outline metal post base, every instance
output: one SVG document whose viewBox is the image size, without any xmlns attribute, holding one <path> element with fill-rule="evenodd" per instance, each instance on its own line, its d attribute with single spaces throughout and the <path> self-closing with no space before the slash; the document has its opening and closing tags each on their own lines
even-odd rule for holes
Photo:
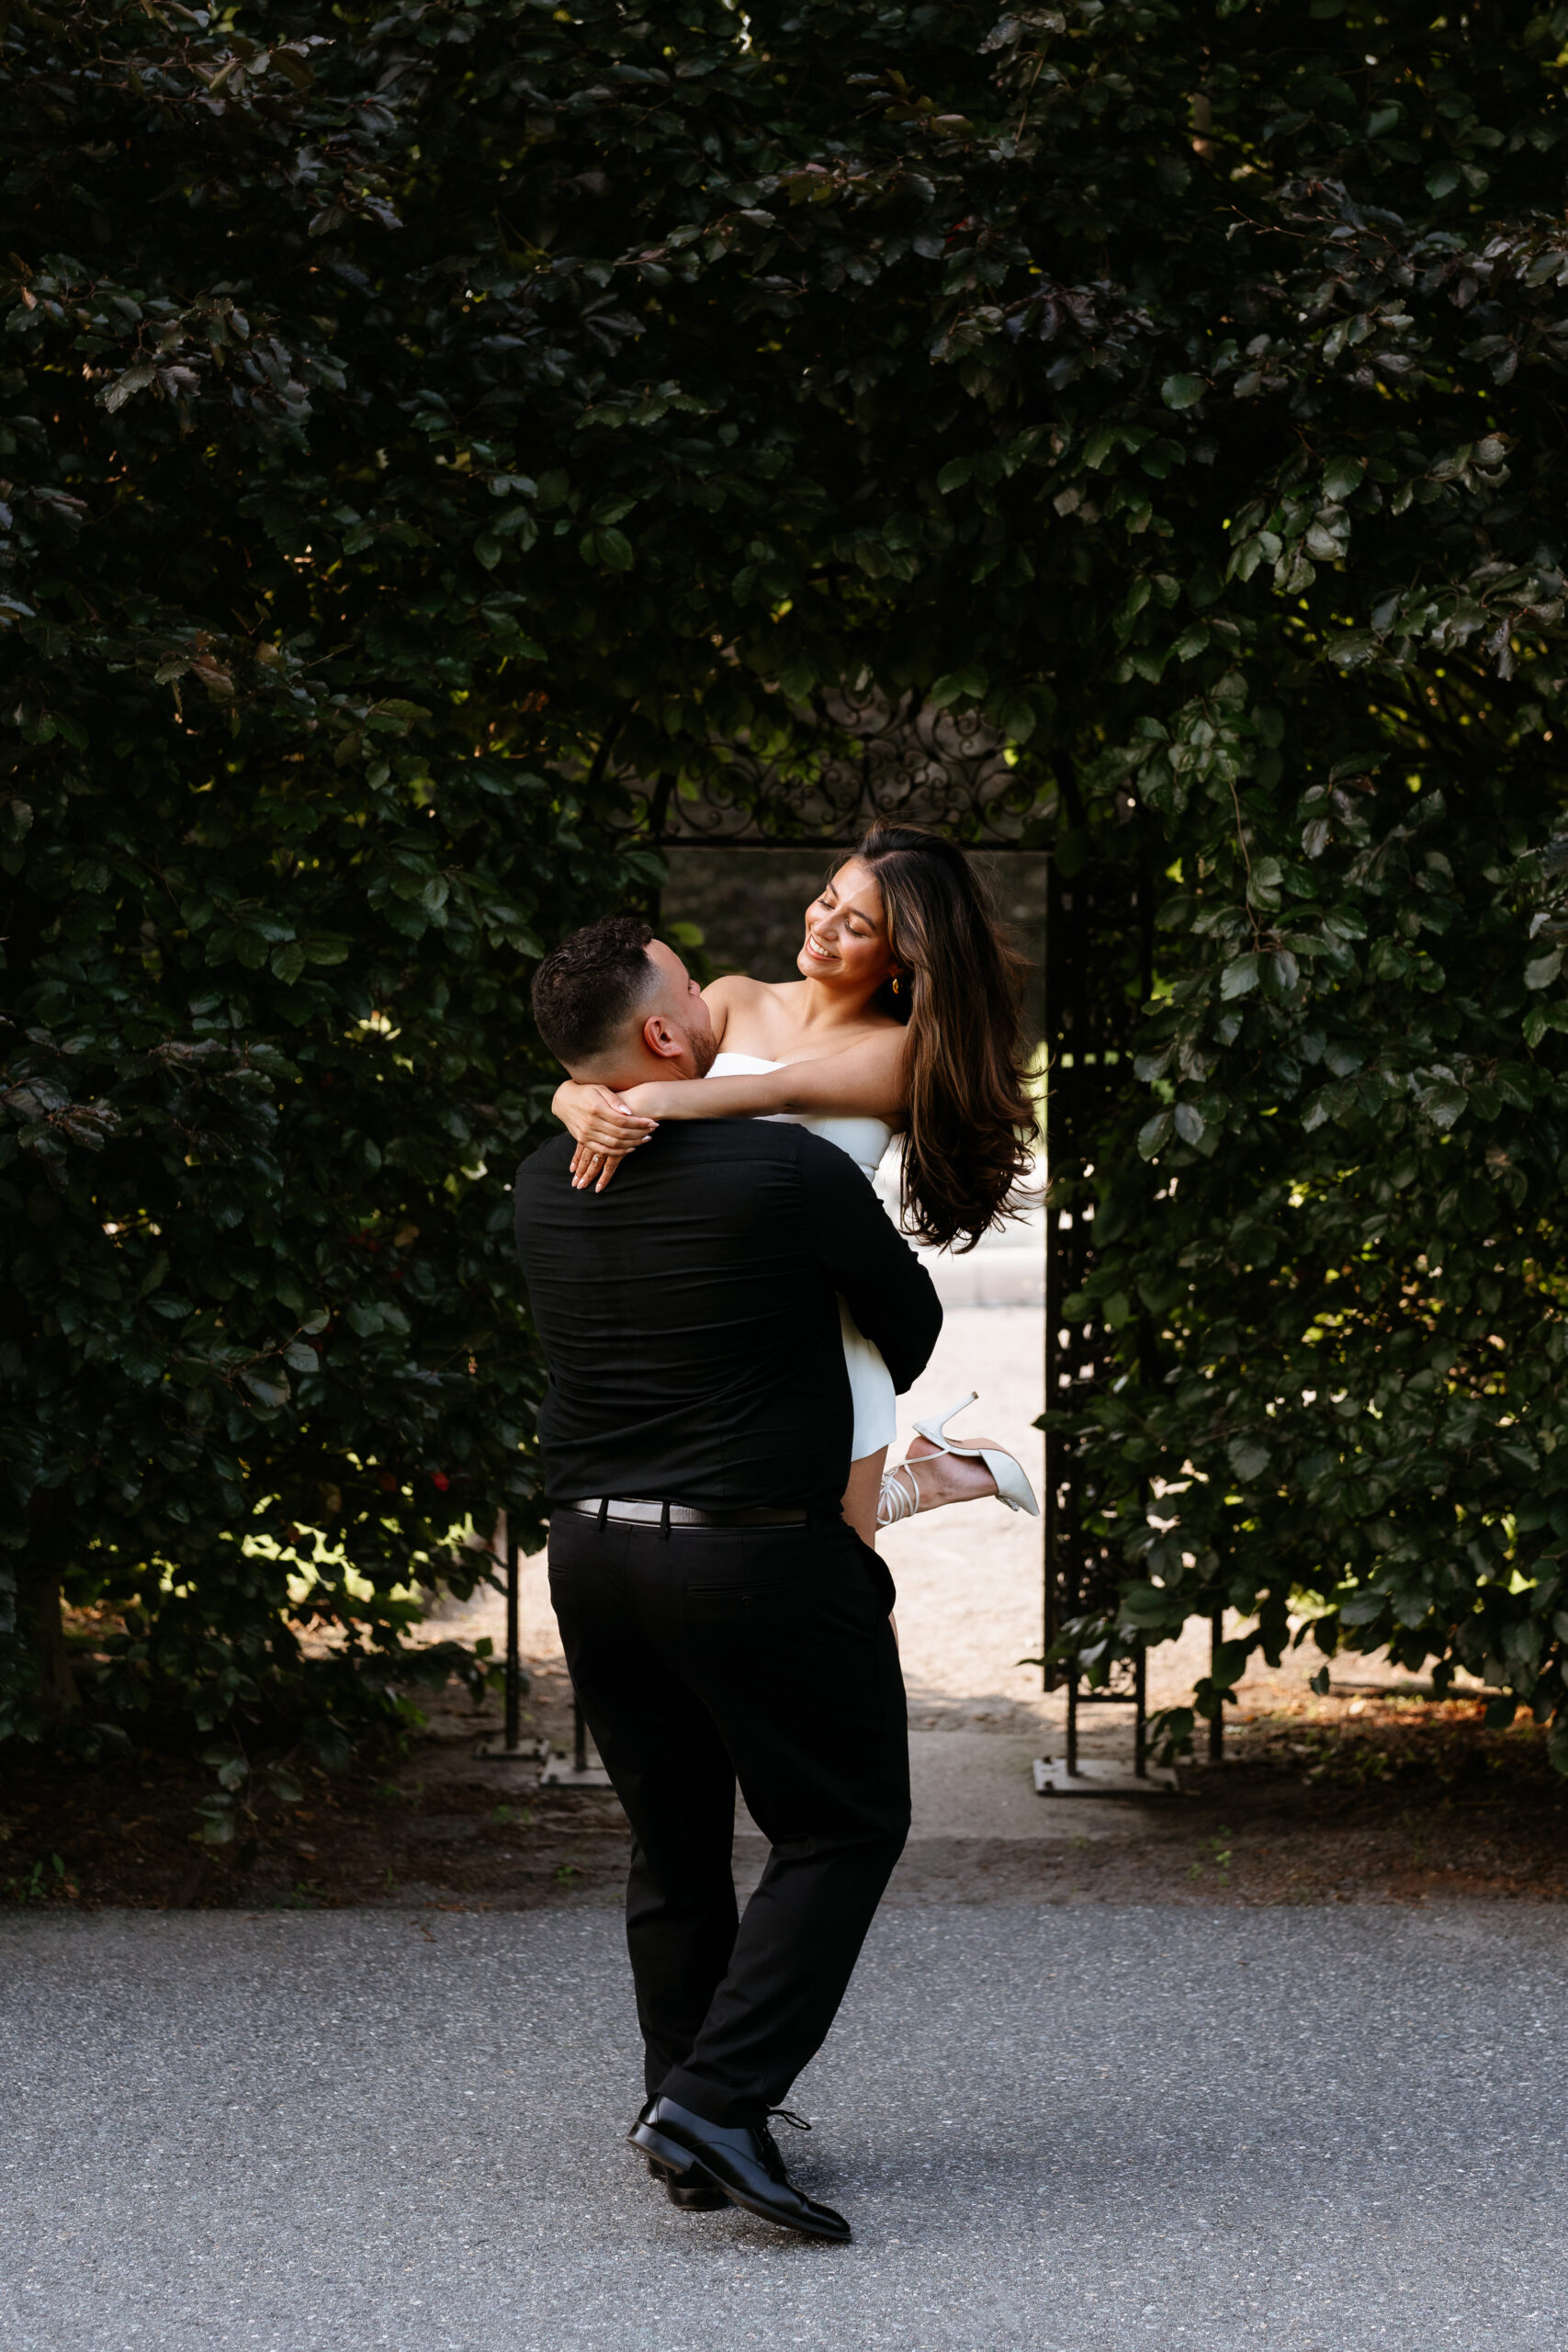
<svg viewBox="0 0 1568 2352">
<path fill-rule="evenodd" d="M 475 1750 L 476 1758 L 486 1760 L 534 1764 L 548 1761 L 550 1753 L 547 1742 L 542 1738 L 532 1737 L 509 1744 L 505 1734 L 479 1740 Z"/>
<path fill-rule="evenodd" d="M 581 1705 L 574 1695 L 574 1745 L 570 1760 L 564 1752 L 550 1758 L 540 1776 L 540 1787 L 609 1788 L 612 1784 L 608 1774 L 597 1758 L 591 1764 L 587 1727 Z"/>
<path fill-rule="evenodd" d="M 1146 1796 L 1162 1793 L 1179 1793 L 1178 1776 L 1172 1768 L 1146 1763 L 1141 1776 L 1131 1764 L 1078 1758 L 1076 1770 L 1070 1770 L 1066 1757 L 1035 1758 L 1032 1769 L 1035 1792 L 1042 1795 L 1076 1796 Z"/>
<path fill-rule="evenodd" d="M 612 1785 L 608 1773 L 602 1765 L 590 1765 L 581 1768 L 563 1754 L 551 1758 L 540 1774 L 540 1786 L 607 1789 Z"/>
</svg>

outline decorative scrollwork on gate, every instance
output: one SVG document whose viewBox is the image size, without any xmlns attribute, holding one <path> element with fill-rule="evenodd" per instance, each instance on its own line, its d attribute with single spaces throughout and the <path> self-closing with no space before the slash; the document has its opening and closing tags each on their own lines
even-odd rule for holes
<svg viewBox="0 0 1568 2352">
<path fill-rule="evenodd" d="M 998 849 L 1044 846 L 1027 836 L 1040 810 L 1041 783 L 1011 756 L 1003 738 L 975 711 L 956 713 L 922 701 L 913 692 L 894 697 L 874 687 L 863 693 L 824 692 L 792 708 L 793 731 L 786 747 L 764 752 L 745 738 L 714 746 L 712 768 L 702 778 L 646 777 L 626 771 L 611 774 L 630 802 L 626 828 L 665 846 L 769 847 L 849 844 L 876 820 L 919 824 L 964 845 Z"/>
</svg>

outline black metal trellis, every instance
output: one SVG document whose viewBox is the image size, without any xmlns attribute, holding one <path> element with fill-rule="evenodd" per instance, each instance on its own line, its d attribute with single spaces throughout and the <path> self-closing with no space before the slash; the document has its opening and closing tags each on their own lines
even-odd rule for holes
<svg viewBox="0 0 1568 2352">
<path fill-rule="evenodd" d="M 505 1562 L 506 1645 L 504 1666 L 503 1728 L 501 1736 L 481 1739 L 475 1753 L 489 1761 L 531 1763 L 542 1760 L 545 1751 L 539 1739 L 521 1736 L 521 1701 L 529 1685 L 522 1668 L 519 1634 L 519 1548 L 504 1512 L 499 1521 L 488 1549 Z"/>
<path fill-rule="evenodd" d="M 1129 1044 L 1137 1011 L 1151 990 L 1151 926 L 1148 888 L 1137 865 L 1095 865 L 1069 876 L 1052 865 L 1046 919 L 1046 1030 L 1052 1045 L 1048 1146 L 1052 1192 L 1046 1216 L 1044 1349 L 1046 1410 L 1079 1411 L 1105 1377 L 1111 1335 L 1100 1317 L 1069 1317 L 1066 1304 L 1086 1283 L 1094 1259 L 1094 1201 L 1086 1182 L 1094 1134 L 1130 1076 Z M 1044 1627 L 1046 1657 L 1068 1623 L 1114 1607 L 1122 1563 L 1118 1545 L 1093 1528 L 1099 1498 L 1082 1466 L 1081 1441 L 1048 1438 L 1044 1505 Z M 1066 1687 L 1066 1771 L 1078 1776 L 1078 1712 L 1084 1704 L 1132 1707 L 1134 1775 L 1145 1777 L 1146 1652 L 1140 1638 L 1131 1657 L 1113 1663 L 1103 1684 L 1089 1686 L 1074 1668 L 1045 1668 L 1047 1687 Z"/>
<path fill-rule="evenodd" d="M 475 1752 L 479 1758 L 492 1762 L 543 1764 L 542 1781 L 592 1788 L 609 1784 L 604 1768 L 590 1758 L 586 1721 L 573 1690 L 573 1746 L 570 1764 L 552 1757 L 547 1742 L 534 1735 L 525 1739 L 521 1733 L 521 1701 L 529 1685 L 522 1668 L 520 1645 L 520 1551 L 505 1513 L 502 1515 L 488 1549 L 504 1560 L 506 1634 L 503 1692 L 503 1728 L 500 1736 L 481 1738 Z"/>
<path fill-rule="evenodd" d="M 624 833 L 663 854 L 694 849 L 851 849 L 874 820 L 914 823 L 942 833 L 963 848 L 1004 854 L 1050 853 L 1038 785 L 980 718 L 874 691 L 823 694 L 793 709 L 788 757 L 747 741 L 716 746 L 712 771 L 699 782 L 606 769 L 600 779 L 625 796 Z M 1049 864 L 1044 1020 L 1050 1073 L 1048 1155 L 1053 1179 L 1080 1175 L 1089 1137 L 1130 1073 L 1127 1046 L 1138 1004 L 1148 996 L 1149 917 L 1146 891 L 1131 863 L 1064 876 Z M 1043 1628 L 1046 1655 L 1066 1623 L 1113 1600 L 1119 1563 L 1111 1544 L 1090 1532 L 1096 1498 L 1078 1473 L 1077 1452 L 1048 1437 L 1043 1524 Z M 1104 1374 L 1106 1333 L 1099 1323 L 1067 1324 L 1062 1304 L 1084 1284 L 1093 1260 L 1092 1207 L 1077 1203 L 1048 1210 L 1045 1221 L 1045 1393 L 1048 1407 L 1079 1403 Z M 1046 1664 L 1044 1687 L 1067 1689 L 1067 1772 L 1077 1775 L 1078 1710 L 1085 1704 L 1132 1705 L 1135 1772 L 1145 1773 L 1145 1664 L 1143 1643 L 1100 1689 Z M 649 892 L 649 919 L 659 920 L 660 892 Z"/>
</svg>

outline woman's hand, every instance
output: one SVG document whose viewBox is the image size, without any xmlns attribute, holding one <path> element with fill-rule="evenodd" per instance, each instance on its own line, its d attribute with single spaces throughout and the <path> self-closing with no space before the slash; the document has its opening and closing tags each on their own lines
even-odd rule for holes
<svg viewBox="0 0 1568 2352">
<path fill-rule="evenodd" d="M 621 1159 L 657 1130 L 657 1120 L 631 1108 L 613 1091 L 600 1086 L 586 1086 L 567 1080 L 558 1090 L 551 1107 L 573 1136 L 576 1147 L 570 1162 L 573 1189 L 604 1189 Z"/>
<path fill-rule="evenodd" d="M 706 1089 L 694 1082 L 644 1081 L 617 1095 L 602 1089 L 578 1091 L 597 1095 L 598 1101 L 591 1115 L 583 1115 L 582 1131 L 572 1162 L 575 1188 L 603 1191 L 628 1149 L 649 1137 L 665 1118 L 696 1118 L 704 1115 Z M 570 1121 L 575 1136 L 579 1127 Z"/>
</svg>

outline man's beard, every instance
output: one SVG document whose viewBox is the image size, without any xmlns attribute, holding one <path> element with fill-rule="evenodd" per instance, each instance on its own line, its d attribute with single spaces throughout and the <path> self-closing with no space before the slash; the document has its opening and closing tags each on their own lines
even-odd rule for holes
<svg viewBox="0 0 1568 2352">
<path fill-rule="evenodd" d="M 695 1069 L 695 1076 L 699 1080 L 705 1078 L 719 1050 L 716 1039 L 711 1029 L 704 1033 L 688 1032 L 689 1044 Z"/>
</svg>

